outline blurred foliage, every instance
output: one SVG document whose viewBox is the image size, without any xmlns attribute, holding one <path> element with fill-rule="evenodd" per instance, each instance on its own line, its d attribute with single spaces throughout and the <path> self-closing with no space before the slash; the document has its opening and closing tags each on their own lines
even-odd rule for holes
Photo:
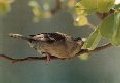
<svg viewBox="0 0 120 83">
<path fill-rule="evenodd" d="M 77 25 L 81 26 L 86 25 L 90 23 L 87 21 L 87 15 L 90 15 L 95 13 L 98 12 L 100 13 L 109 12 L 109 11 L 112 7 L 114 4 L 114 0 L 83 0 L 79 1 L 75 6 L 76 8 L 75 11 L 76 9 L 75 15 L 76 13 L 76 18 L 75 22 L 77 19 L 76 25 Z"/>
<path fill-rule="evenodd" d="M 90 24 L 89 23 L 87 17 L 83 15 L 77 15 L 79 16 L 74 16 L 74 25 L 78 26 L 82 26 Z"/>
<path fill-rule="evenodd" d="M 87 17 L 87 12 L 86 14 L 85 10 L 84 6 L 83 6 L 78 3 L 75 5 L 76 9 L 75 7 L 75 12 L 73 18 L 74 16 L 74 24 L 77 26 L 83 26 L 89 24 Z"/>
<path fill-rule="evenodd" d="M 38 21 L 42 18 L 47 18 L 51 17 L 51 15 L 49 11 L 44 11 L 50 9 L 49 8 L 49 4 L 47 2 L 45 3 L 44 4 L 44 10 L 42 8 L 36 0 L 30 0 L 28 4 L 31 8 L 34 16 L 34 22 L 40 22 Z"/>
<path fill-rule="evenodd" d="M 5 14 L 9 12 L 10 12 L 11 8 L 11 4 L 15 1 L 13 0 L 0 0 L 0 14 L 4 15 Z"/>
<path fill-rule="evenodd" d="M 81 60 L 88 60 L 89 56 L 89 53 L 82 53 L 84 54 L 79 54 L 81 55 L 77 57 Z"/>
<path fill-rule="evenodd" d="M 84 6 L 86 12 L 90 13 L 97 12 L 103 13 L 104 12 L 109 12 L 110 8 L 112 8 L 113 4 L 114 6 L 114 1 L 116 0 L 82 0 L 79 2 L 79 6 L 80 5 Z"/>
<path fill-rule="evenodd" d="M 120 9 L 120 4 L 116 4 L 118 5 L 114 5 L 113 8 L 115 10 L 119 11 Z"/>
</svg>

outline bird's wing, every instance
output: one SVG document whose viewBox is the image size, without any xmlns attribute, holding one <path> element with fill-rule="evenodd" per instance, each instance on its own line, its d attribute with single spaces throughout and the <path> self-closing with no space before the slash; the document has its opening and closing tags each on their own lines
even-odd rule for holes
<svg viewBox="0 0 120 83">
<path fill-rule="evenodd" d="M 42 33 L 35 35 L 28 35 L 31 37 L 36 40 L 41 41 L 50 42 L 53 41 L 51 42 L 58 41 L 65 41 L 66 39 L 66 38 L 65 34 L 60 33 L 56 32 L 54 33 Z"/>
</svg>

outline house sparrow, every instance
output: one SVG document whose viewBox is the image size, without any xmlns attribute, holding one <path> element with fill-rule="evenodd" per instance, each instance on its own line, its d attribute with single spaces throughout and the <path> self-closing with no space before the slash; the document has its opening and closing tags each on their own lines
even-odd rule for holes
<svg viewBox="0 0 120 83">
<path fill-rule="evenodd" d="M 11 33 L 8 35 L 14 38 L 18 38 L 21 39 L 26 40 L 30 47 L 34 48 L 35 49 L 40 53 L 46 56 L 47 56 L 47 61 L 50 61 L 50 56 L 52 56 L 62 59 L 71 58 L 75 56 L 81 49 L 81 46 L 82 48 L 84 42 L 82 41 L 80 37 L 76 38 L 74 38 L 66 34 L 61 33 L 57 32 L 53 33 L 42 33 L 35 35 L 30 35 L 27 37 L 23 36 L 19 34 L 15 34 Z"/>
</svg>

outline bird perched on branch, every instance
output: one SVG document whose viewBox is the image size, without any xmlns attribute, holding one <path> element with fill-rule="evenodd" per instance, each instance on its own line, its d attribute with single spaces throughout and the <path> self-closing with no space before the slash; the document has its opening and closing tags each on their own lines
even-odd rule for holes
<svg viewBox="0 0 120 83">
<path fill-rule="evenodd" d="M 50 56 L 52 56 L 62 59 L 71 58 L 75 56 L 80 50 L 81 52 L 81 47 L 82 47 L 84 42 L 82 41 L 80 37 L 76 38 L 74 38 L 66 34 L 61 33 L 57 32 L 53 33 L 42 33 L 35 35 L 29 35 L 28 37 L 22 36 L 24 35 L 10 33 L 9 36 L 14 37 L 12 38 L 17 38 L 21 39 L 26 40 L 30 47 L 34 48 L 35 49 L 40 53 L 43 55 L 47 56 L 47 61 L 50 61 Z"/>
</svg>

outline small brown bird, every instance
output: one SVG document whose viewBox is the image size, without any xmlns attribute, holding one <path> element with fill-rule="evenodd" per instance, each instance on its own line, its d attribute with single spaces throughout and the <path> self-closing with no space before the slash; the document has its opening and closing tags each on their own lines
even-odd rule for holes
<svg viewBox="0 0 120 83">
<path fill-rule="evenodd" d="M 70 58 L 74 57 L 81 49 L 81 46 L 82 48 L 84 42 L 80 39 L 82 38 L 77 37 L 79 38 L 74 38 L 66 34 L 61 33 L 57 32 L 53 33 L 42 33 L 35 35 L 30 35 L 27 37 L 25 37 L 19 34 L 15 34 L 11 33 L 9 35 L 14 38 L 18 38 L 20 39 L 27 40 L 27 42 L 29 45 L 31 47 L 35 49 L 40 53 L 46 56 L 47 56 L 47 61 L 50 61 L 50 56 L 52 56 L 63 59 Z"/>
</svg>

